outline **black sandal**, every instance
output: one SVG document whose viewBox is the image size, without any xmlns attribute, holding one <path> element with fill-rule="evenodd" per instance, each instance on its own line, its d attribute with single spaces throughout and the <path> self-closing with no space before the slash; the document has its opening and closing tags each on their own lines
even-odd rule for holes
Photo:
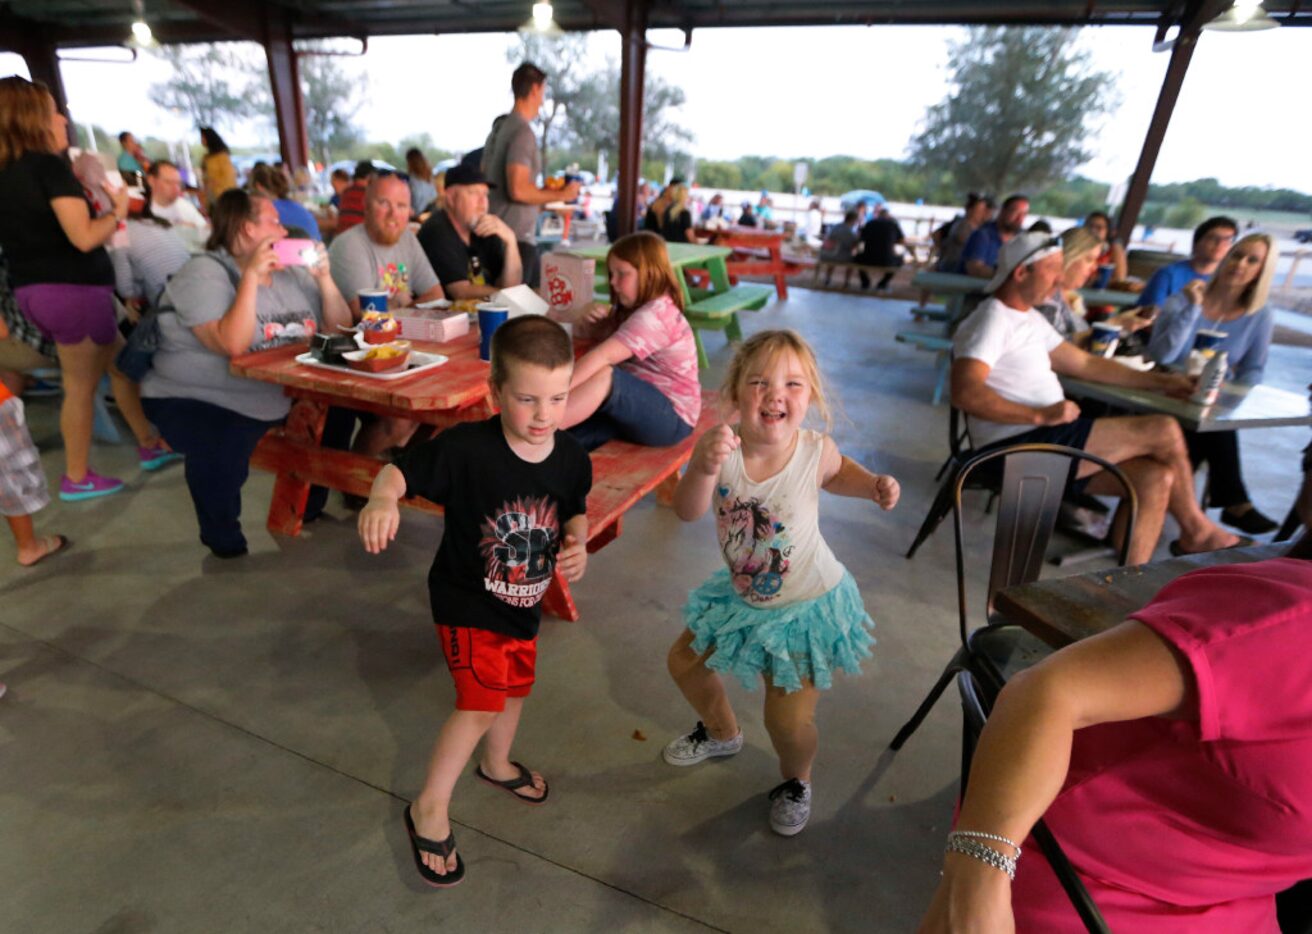
<svg viewBox="0 0 1312 934">
<path fill-rule="evenodd" d="M 416 829 L 408 805 L 404 813 L 404 819 L 416 865 L 421 876 L 428 885 L 437 888 L 453 887 L 463 880 L 465 873 L 465 866 L 458 852 L 456 867 L 443 875 L 437 873 L 423 862 L 422 853 L 431 853 L 439 856 L 444 860 L 449 857 L 456 847 L 453 830 L 444 841 L 434 841 L 419 835 Z"/>
<path fill-rule="evenodd" d="M 502 781 L 492 778 L 481 769 L 481 765 L 476 767 L 476 775 L 480 780 L 506 791 L 519 800 L 530 805 L 539 805 L 545 803 L 549 794 L 549 787 L 544 777 L 541 797 L 535 798 L 519 794 L 516 789 L 527 787 L 534 787 L 530 770 L 518 762 L 510 763 L 518 770 L 519 774 L 516 778 Z"/>
</svg>

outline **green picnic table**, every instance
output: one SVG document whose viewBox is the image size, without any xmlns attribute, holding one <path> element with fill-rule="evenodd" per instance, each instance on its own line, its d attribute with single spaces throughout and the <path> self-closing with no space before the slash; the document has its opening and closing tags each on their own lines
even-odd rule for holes
<svg viewBox="0 0 1312 934">
<path fill-rule="evenodd" d="M 700 369 L 710 366 L 700 334 L 700 330 L 724 330 L 730 342 L 742 340 L 742 333 L 738 317 L 738 311 L 757 311 L 767 303 L 774 292 L 773 286 L 757 284 L 731 285 L 726 261 L 732 250 L 727 247 L 697 244 L 669 243 L 667 250 L 683 291 L 684 313 L 693 330 Z M 599 268 L 597 290 L 598 294 L 608 294 L 604 265 L 609 251 L 609 245 L 569 250 L 573 254 L 596 260 Z M 709 288 L 693 288 L 684 274 L 685 269 L 703 269 L 707 271 Z"/>
</svg>

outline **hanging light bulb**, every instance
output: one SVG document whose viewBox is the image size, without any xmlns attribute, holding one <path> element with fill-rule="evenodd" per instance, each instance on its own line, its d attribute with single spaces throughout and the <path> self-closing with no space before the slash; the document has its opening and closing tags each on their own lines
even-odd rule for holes
<svg viewBox="0 0 1312 934">
<path fill-rule="evenodd" d="M 1258 31 L 1276 28 L 1281 24 L 1269 16 L 1262 6 L 1260 0 L 1235 0 L 1233 6 L 1202 26 L 1208 30 L 1238 32 L 1249 31 Z"/>
<path fill-rule="evenodd" d="M 540 2 L 534 2 L 532 9 L 532 18 L 534 26 L 538 31 L 549 31 L 553 25 L 553 8 L 549 0 L 540 0 Z"/>
<path fill-rule="evenodd" d="M 131 28 L 133 36 L 138 43 L 142 45 L 149 45 L 153 39 L 153 34 L 148 24 L 143 20 L 138 19 L 132 23 Z"/>
</svg>

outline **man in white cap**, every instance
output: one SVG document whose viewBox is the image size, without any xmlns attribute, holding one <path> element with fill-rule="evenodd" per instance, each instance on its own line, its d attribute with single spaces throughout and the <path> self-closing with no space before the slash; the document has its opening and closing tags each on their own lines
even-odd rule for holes
<svg viewBox="0 0 1312 934">
<path fill-rule="evenodd" d="M 1082 415 L 1077 405 L 1065 398 L 1058 375 L 1185 396 L 1192 392 L 1193 380 L 1180 375 L 1142 372 L 1088 353 L 1063 340 L 1034 306 L 1051 293 L 1063 271 L 1061 240 L 1046 234 L 1023 232 L 1005 243 L 999 252 L 997 270 L 984 291 L 992 294 L 964 322 L 955 336 L 951 384 L 951 403 L 968 416 L 969 431 L 977 449 L 1028 442 L 1056 443 L 1085 450 L 1120 466 L 1133 482 L 1139 501 L 1139 512 L 1127 559 L 1133 565 L 1151 560 L 1168 510 L 1181 526 L 1181 536 L 1171 549 L 1186 554 L 1239 545 L 1242 540 L 1211 523 L 1200 509 L 1194 495 L 1193 475 L 1179 424 L 1168 416 L 1117 416 L 1092 419 Z M 1119 484 L 1090 462 L 1082 463 L 1076 476 L 1090 494 L 1119 495 Z"/>
</svg>

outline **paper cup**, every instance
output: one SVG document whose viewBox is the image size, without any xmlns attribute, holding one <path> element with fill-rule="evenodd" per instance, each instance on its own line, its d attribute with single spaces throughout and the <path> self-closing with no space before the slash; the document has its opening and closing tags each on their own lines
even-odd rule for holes
<svg viewBox="0 0 1312 934">
<path fill-rule="evenodd" d="M 1093 284 L 1095 289 L 1105 289 L 1110 282 L 1114 271 L 1114 266 L 1111 264 L 1101 264 L 1098 268 Z"/>
<path fill-rule="evenodd" d="M 360 305 L 361 312 L 373 311 L 384 312 L 388 311 L 388 291 L 384 289 L 362 289 L 357 292 Z"/>
<path fill-rule="evenodd" d="M 1223 331 L 1207 329 L 1201 329 L 1196 332 L 1194 348 L 1206 358 L 1210 359 L 1216 352 L 1227 335 Z"/>
<path fill-rule="evenodd" d="M 491 353 L 491 343 L 494 332 L 502 324 L 506 322 L 509 316 L 509 309 L 504 306 L 488 304 L 482 304 L 477 307 L 479 330 L 480 330 L 479 355 L 481 360 L 490 361 Z"/>
<path fill-rule="evenodd" d="M 1100 322 L 1092 325 L 1092 336 L 1089 349 L 1090 353 L 1097 356 L 1110 357 L 1114 354 L 1119 342 L 1120 328 L 1116 325 Z"/>
</svg>

